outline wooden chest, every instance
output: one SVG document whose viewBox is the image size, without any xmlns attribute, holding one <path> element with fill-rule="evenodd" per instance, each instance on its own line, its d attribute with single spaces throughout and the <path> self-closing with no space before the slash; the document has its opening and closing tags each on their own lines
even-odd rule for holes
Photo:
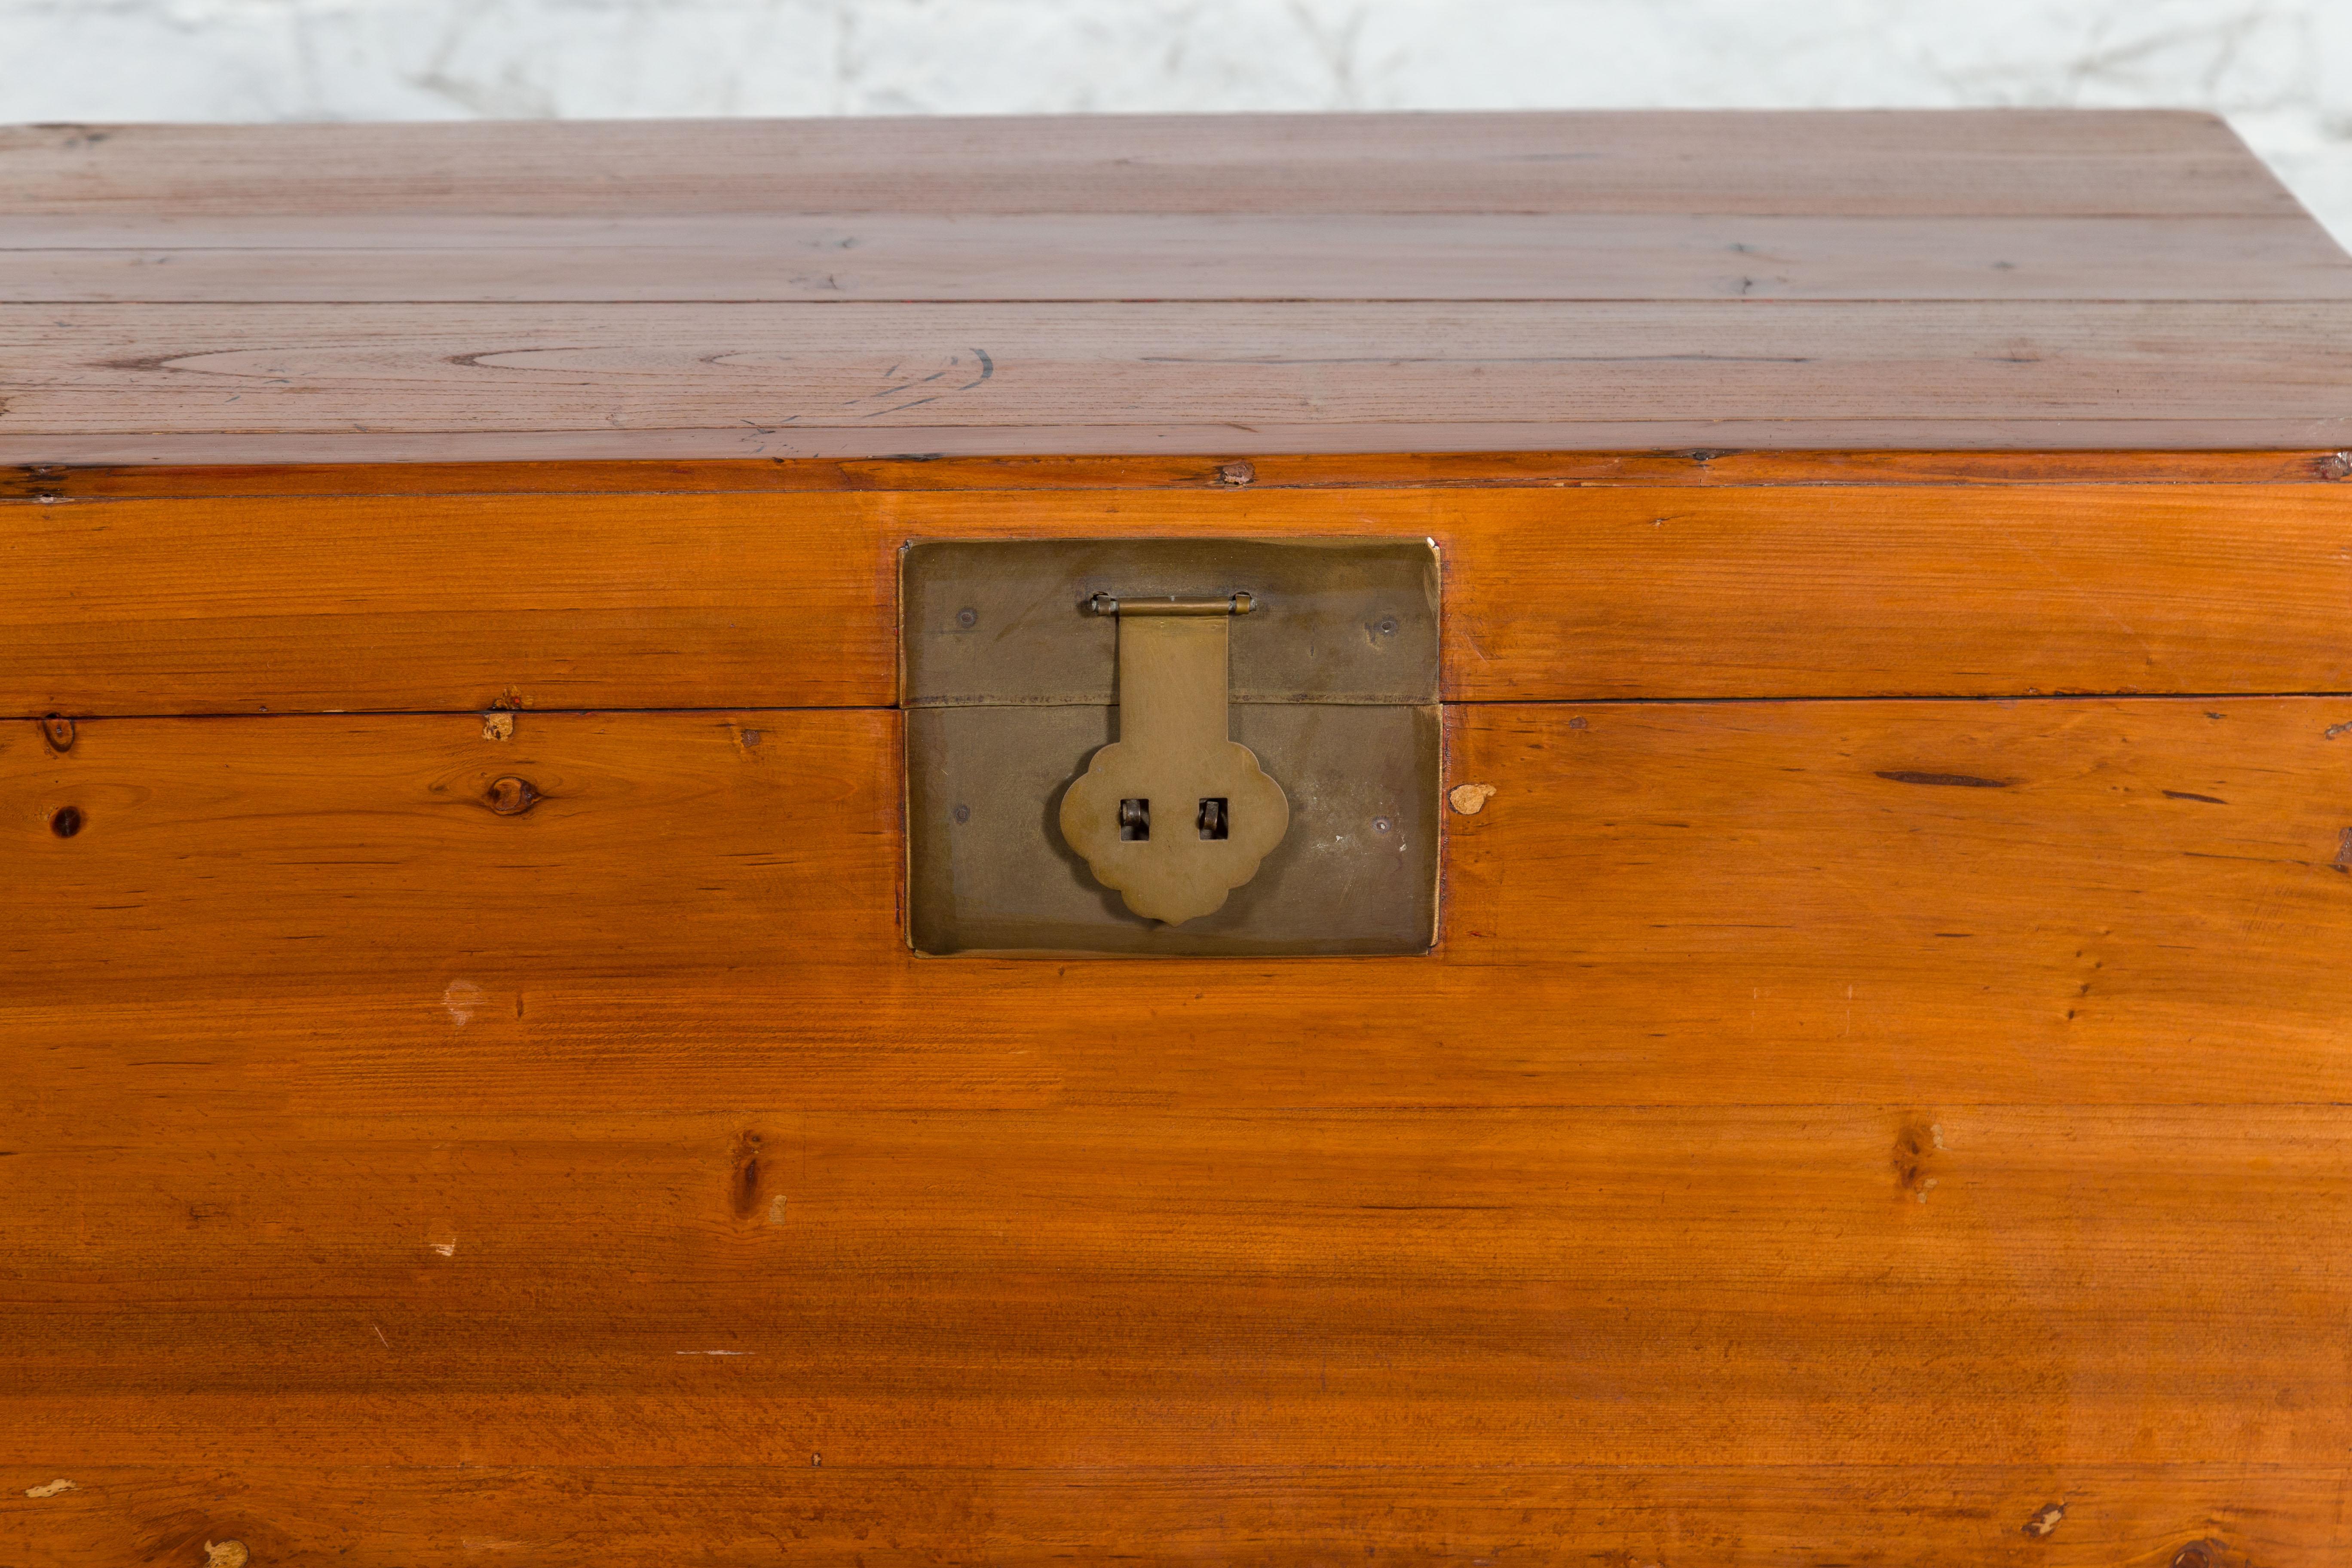
<svg viewBox="0 0 2352 1568">
<path fill-rule="evenodd" d="M 1 1010 L 0 1564 L 1186 1563 L 2293 1565 L 2346 1562 L 2352 1458 L 2352 265 L 2217 121 L 2188 114 L 2011 112 L 26 129 L 1 135 Z M 1405 804 L 1442 828 L 1432 938 L 1357 956 L 1082 952 L 916 952 L 901 547 L 941 540 L 1434 542 L 1426 693 L 1444 755 Z M 1371 740 L 1317 753 L 1335 777 L 1394 760 Z"/>
</svg>

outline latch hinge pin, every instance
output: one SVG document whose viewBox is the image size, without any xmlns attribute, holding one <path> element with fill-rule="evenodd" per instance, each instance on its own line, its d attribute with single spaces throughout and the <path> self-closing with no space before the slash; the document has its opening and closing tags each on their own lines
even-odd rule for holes
<svg viewBox="0 0 2352 1568">
<path fill-rule="evenodd" d="M 1087 610 L 1099 616 L 1207 616 L 1248 615 L 1256 607 L 1253 595 L 1244 591 L 1220 597 L 1126 599 L 1097 592 L 1086 602 Z"/>
</svg>

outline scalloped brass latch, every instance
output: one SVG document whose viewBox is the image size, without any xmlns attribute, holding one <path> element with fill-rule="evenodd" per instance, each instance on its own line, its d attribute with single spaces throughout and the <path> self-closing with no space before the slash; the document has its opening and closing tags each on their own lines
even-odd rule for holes
<svg viewBox="0 0 2352 1568">
<path fill-rule="evenodd" d="M 1434 942 L 1441 847 L 1440 559 L 1428 540 L 1118 536 L 909 541 L 900 556 L 900 698 L 905 751 L 906 937 L 923 954 L 1042 952 L 1168 957 L 1426 953 Z"/>
<path fill-rule="evenodd" d="M 1255 607 L 1249 593 L 1211 598 L 1121 598 L 1097 593 L 1084 603 L 1086 612 L 1118 617 L 1118 740 L 1096 751 L 1087 771 L 1065 793 L 1058 816 L 1062 836 L 1103 885 L 1117 890 L 1133 913 L 1172 925 L 1216 911 L 1282 840 L 1289 826 L 1288 798 L 1248 748 L 1230 739 L 1228 707 L 1228 623 Z"/>
</svg>

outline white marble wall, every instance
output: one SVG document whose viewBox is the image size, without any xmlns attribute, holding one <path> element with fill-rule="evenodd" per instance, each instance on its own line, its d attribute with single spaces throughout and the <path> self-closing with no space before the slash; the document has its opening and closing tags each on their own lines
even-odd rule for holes
<svg viewBox="0 0 2352 1568">
<path fill-rule="evenodd" d="M 2352 240 L 2352 0 L 0 0 L 0 121 L 153 119 L 232 120 L 1538 106 L 2188 105 L 2221 109 L 2339 235 Z"/>
</svg>

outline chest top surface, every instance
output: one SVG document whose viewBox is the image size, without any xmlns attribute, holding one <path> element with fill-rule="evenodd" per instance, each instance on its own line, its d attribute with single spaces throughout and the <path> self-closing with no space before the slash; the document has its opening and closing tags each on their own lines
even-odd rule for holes
<svg viewBox="0 0 2352 1568">
<path fill-rule="evenodd" d="M 2184 112 L 2000 110 L 1570 113 L 21 128 L 0 132 L 0 326 L 16 350 L 0 374 L 0 460 L 22 464 L 383 462 L 557 459 L 1777 449 L 2317 450 L 2352 445 L 2352 262 L 2217 118 Z"/>
</svg>

